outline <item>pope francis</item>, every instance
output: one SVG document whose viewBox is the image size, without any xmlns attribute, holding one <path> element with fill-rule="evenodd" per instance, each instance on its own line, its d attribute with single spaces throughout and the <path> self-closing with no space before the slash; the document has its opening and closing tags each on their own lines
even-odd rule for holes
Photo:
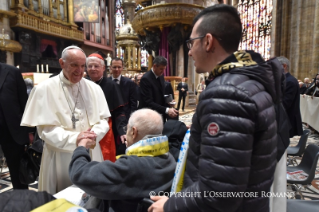
<svg viewBox="0 0 319 212">
<path fill-rule="evenodd" d="M 71 156 L 77 145 L 83 139 L 88 139 L 92 143 L 97 143 L 102 139 L 109 129 L 108 120 L 110 113 L 103 92 L 99 86 L 92 82 L 82 78 L 84 72 L 86 61 L 86 56 L 82 49 L 76 46 L 69 46 L 63 50 L 62 56 L 59 60 L 62 70 L 60 74 L 41 83 L 32 90 L 27 103 L 22 120 L 21 126 L 36 126 L 39 136 L 45 141 L 40 170 L 38 191 L 46 191 L 52 194 L 56 193 L 71 185 L 72 185 L 68 175 L 68 167 L 71 160 Z M 100 145 L 92 146 L 92 160 L 99 161 L 103 161 Z"/>
</svg>

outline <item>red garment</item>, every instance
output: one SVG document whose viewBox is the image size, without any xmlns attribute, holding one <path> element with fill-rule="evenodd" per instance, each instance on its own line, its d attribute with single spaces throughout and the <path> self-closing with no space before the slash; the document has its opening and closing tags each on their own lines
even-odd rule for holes
<svg viewBox="0 0 319 212">
<path fill-rule="evenodd" d="M 108 123 L 109 125 L 109 130 L 106 135 L 102 138 L 100 142 L 99 142 L 101 150 L 104 160 L 109 160 L 113 162 L 117 161 L 116 160 L 116 149 L 115 145 L 114 136 L 112 128 L 112 120 L 110 116 Z"/>
</svg>

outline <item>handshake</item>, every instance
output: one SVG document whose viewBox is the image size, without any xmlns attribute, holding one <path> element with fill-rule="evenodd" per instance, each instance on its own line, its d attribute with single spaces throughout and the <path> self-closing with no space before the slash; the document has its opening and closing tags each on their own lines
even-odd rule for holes
<svg viewBox="0 0 319 212">
<path fill-rule="evenodd" d="M 93 132 L 95 131 L 91 131 L 91 129 L 86 130 L 88 131 L 84 131 L 79 134 L 76 142 L 77 146 L 82 146 L 88 149 L 89 148 L 94 149 L 96 144 L 96 139 L 97 135 Z"/>
</svg>

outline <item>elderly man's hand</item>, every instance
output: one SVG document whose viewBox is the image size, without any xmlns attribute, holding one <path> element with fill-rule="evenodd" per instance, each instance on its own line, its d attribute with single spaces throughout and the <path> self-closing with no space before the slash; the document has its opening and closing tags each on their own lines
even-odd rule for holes
<svg viewBox="0 0 319 212">
<path fill-rule="evenodd" d="M 168 197 L 164 196 L 151 196 L 150 198 L 154 201 L 156 202 L 154 203 L 148 208 L 148 212 L 164 212 L 164 205 L 165 203 L 168 199 Z"/>
<path fill-rule="evenodd" d="M 78 144 L 78 146 L 82 146 L 88 149 L 88 148 L 92 148 L 93 150 L 94 146 L 95 148 L 96 142 L 95 140 L 87 139 L 82 139 Z"/>
<path fill-rule="evenodd" d="M 92 129 L 88 129 L 88 130 L 82 132 L 78 135 L 77 139 L 76 144 L 79 145 L 79 142 L 84 139 L 88 139 L 93 140 L 95 141 L 97 136 L 93 131 L 90 130 Z"/>
<path fill-rule="evenodd" d="M 178 111 L 174 108 L 169 108 L 168 113 L 168 115 L 172 118 L 176 117 L 178 115 Z"/>
</svg>

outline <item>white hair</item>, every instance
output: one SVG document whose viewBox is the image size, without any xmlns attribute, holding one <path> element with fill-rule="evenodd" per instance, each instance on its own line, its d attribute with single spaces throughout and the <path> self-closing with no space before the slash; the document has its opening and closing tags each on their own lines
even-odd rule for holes
<svg viewBox="0 0 319 212">
<path fill-rule="evenodd" d="M 153 110 L 145 108 L 146 109 L 140 109 L 132 113 L 128 122 L 129 127 L 136 127 L 139 133 L 139 136 L 143 137 L 147 135 L 157 135 L 162 133 L 163 129 L 163 120 L 161 115 L 157 112 Z"/>
<path fill-rule="evenodd" d="M 105 63 L 104 60 L 101 59 L 95 56 L 89 56 L 91 57 L 87 57 L 86 60 L 86 64 L 87 64 L 93 59 L 98 59 L 103 67 L 104 65 L 105 67 Z"/>
<path fill-rule="evenodd" d="M 290 67 L 290 62 L 286 57 L 282 56 L 276 58 L 281 62 L 282 66 L 283 64 L 287 65 L 287 70 L 289 73 Z"/>
<path fill-rule="evenodd" d="M 73 49 L 77 49 L 83 52 L 86 58 L 86 55 L 84 51 L 80 48 L 77 46 L 72 45 L 67 47 L 62 51 L 61 59 L 62 58 L 64 62 L 65 62 L 65 61 L 68 56 L 68 50 Z"/>
</svg>

